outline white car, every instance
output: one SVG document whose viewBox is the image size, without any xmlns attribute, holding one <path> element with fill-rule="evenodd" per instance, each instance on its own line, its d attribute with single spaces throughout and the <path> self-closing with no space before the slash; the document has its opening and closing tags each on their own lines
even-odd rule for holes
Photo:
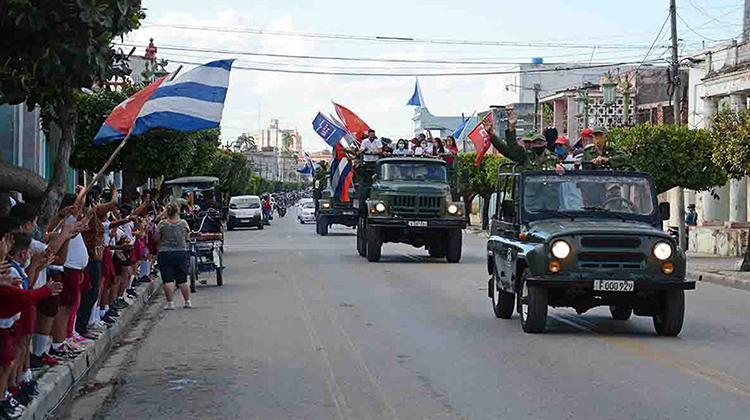
<svg viewBox="0 0 750 420">
<path fill-rule="evenodd" d="M 236 227 L 243 226 L 255 226 L 261 231 L 264 227 L 264 223 L 262 213 L 261 201 L 259 197 L 254 195 L 248 195 L 244 196 L 234 196 L 230 200 L 227 226 L 228 230 L 232 230 Z"/>
<path fill-rule="evenodd" d="M 301 224 L 308 222 L 316 222 L 315 209 L 315 205 L 314 201 L 307 201 L 301 204 L 297 214 L 297 217 Z"/>
</svg>

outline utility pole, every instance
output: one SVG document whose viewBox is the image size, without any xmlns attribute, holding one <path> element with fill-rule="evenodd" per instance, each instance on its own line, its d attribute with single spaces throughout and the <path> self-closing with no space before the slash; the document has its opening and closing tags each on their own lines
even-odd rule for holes
<svg viewBox="0 0 750 420">
<path fill-rule="evenodd" d="M 742 38 L 741 38 L 743 42 L 750 40 L 750 0 L 745 0 L 744 3 L 743 26 Z"/>
<path fill-rule="evenodd" d="M 673 100 L 674 124 L 679 126 L 681 123 L 680 76 L 679 71 L 679 58 L 677 28 L 677 19 L 676 0 L 670 0 L 671 39 L 672 43 L 671 74 L 672 79 L 671 82 L 673 89 Z M 679 236 L 678 241 L 679 245 L 682 249 L 686 249 L 686 242 L 685 207 L 684 192 L 682 187 L 678 187 L 678 194 Z"/>
<path fill-rule="evenodd" d="M 541 88 L 541 84 L 536 82 L 533 86 L 534 94 L 534 131 L 538 130 L 541 132 L 539 121 L 540 121 L 539 114 L 539 95 Z"/>
</svg>

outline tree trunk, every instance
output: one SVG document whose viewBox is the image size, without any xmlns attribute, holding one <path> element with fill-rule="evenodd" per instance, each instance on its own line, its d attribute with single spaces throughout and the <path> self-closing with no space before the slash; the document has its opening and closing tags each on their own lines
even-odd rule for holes
<svg viewBox="0 0 750 420">
<path fill-rule="evenodd" d="M 44 197 L 45 191 L 47 187 L 47 181 L 35 173 L 24 168 L 6 164 L 0 162 L 0 215 L 7 215 L 9 210 L 10 205 L 8 191 L 15 191 L 21 193 L 25 201 L 34 204 L 38 206 Z"/>
<path fill-rule="evenodd" d="M 489 226 L 489 219 L 490 203 L 491 195 L 486 197 L 483 196 L 482 215 L 482 230 L 487 230 Z"/>
<path fill-rule="evenodd" d="M 123 167 L 122 192 L 122 204 L 132 204 L 133 200 L 133 195 L 137 192 L 136 188 L 140 186 L 145 182 L 147 178 L 145 175 L 131 171 L 125 166 Z"/>
<path fill-rule="evenodd" d="M 56 121 L 60 128 L 61 132 L 61 136 L 52 168 L 52 175 L 45 191 L 44 195 L 40 208 L 39 227 L 42 232 L 46 232 L 47 226 L 53 215 L 57 213 L 64 194 L 64 187 L 66 182 L 71 151 L 75 140 L 75 132 L 78 116 L 77 104 L 74 99 L 72 90 L 69 90 L 63 93 L 61 101 L 55 107 L 55 112 L 58 116 Z"/>
<path fill-rule="evenodd" d="M 745 272 L 750 272 L 750 230 L 749 228 L 747 237 L 745 243 L 746 243 L 746 247 L 743 260 L 741 265 L 740 267 L 740 271 Z"/>
</svg>

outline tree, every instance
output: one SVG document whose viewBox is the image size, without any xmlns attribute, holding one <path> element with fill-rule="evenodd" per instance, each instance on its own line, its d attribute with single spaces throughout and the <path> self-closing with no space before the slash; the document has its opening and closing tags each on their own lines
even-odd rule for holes
<svg viewBox="0 0 750 420">
<path fill-rule="evenodd" d="M 168 179 L 182 176 L 205 175 L 212 169 L 214 153 L 220 146 L 220 132 L 218 128 L 192 132 L 181 132 L 166 130 L 153 130 L 141 136 L 133 137 L 110 166 L 111 171 L 124 170 L 123 189 L 128 193 L 123 196 L 124 201 L 128 202 L 135 187 L 142 184 L 150 177 L 164 176 Z M 117 146 L 117 142 L 105 144 L 93 144 L 92 140 L 107 117 L 116 106 L 143 87 L 124 84 L 121 90 L 100 89 L 92 92 L 79 94 L 78 103 L 78 140 L 75 144 L 70 161 L 71 167 L 92 172 L 98 172 Z"/>
<path fill-rule="evenodd" d="M 220 191 L 225 194 L 234 195 L 242 195 L 251 192 L 252 182 L 252 168 L 245 154 L 220 149 L 215 152 L 212 168 L 209 174 L 220 179 Z"/>
<path fill-rule="evenodd" d="M 471 214 L 471 203 L 474 197 L 478 195 L 483 198 L 482 219 L 482 229 L 487 229 L 489 225 L 490 202 L 492 194 L 496 192 L 498 166 L 511 160 L 497 154 L 487 154 L 482 160 L 479 166 L 475 166 L 476 157 L 476 153 L 460 153 L 458 156 L 458 168 L 459 190 L 463 194 L 467 214 Z"/>
<path fill-rule="evenodd" d="M 282 137 L 282 150 L 285 152 L 291 152 L 293 148 L 293 142 L 294 144 L 293 136 L 288 132 L 283 132 Z"/>
<path fill-rule="evenodd" d="M 712 116 L 711 135 L 714 141 L 713 159 L 718 166 L 725 168 L 731 178 L 736 180 L 750 175 L 750 111 L 746 110 L 739 112 L 732 111 L 728 108 L 723 108 Z M 750 271 L 750 231 L 745 247 L 745 252 L 740 271 Z"/>
<path fill-rule="evenodd" d="M 5 42 L 0 52 L 0 104 L 20 104 L 25 102 L 30 110 L 39 106 L 47 121 L 53 122 L 60 128 L 61 138 L 52 168 L 52 176 L 46 188 L 41 205 L 40 225 L 45 228 L 50 218 L 57 210 L 62 199 L 70 154 L 76 136 L 77 108 L 76 94 L 83 88 L 90 88 L 97 82 L 103 82 L 130 74 L 126 61 L 128 55 L 113 48 L 111 42 L 137 28 L 145 15 L 141 8 L 141 0 L 101 0 L 97 1 L 63 0 L 17 0 L 4 3 L 0 19 L 0 38 L 14 42 Z"/>
<path fill-rule="evenodd" d="M 247 133 L 242 133 L 235 141 L 232 146 L 234 151 L 242 153 L 252 153 L 257 152 L 258 149 L 255 140 L 255 138 Z"/>
</svg>

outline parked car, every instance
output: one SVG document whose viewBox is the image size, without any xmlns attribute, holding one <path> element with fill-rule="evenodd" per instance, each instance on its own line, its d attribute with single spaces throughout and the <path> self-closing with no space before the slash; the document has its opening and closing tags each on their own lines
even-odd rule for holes
<svg viewBox="0 0 750 420">
<path fill-rule="evenodd" d="M 297 215 L 299 221 L 301 225 L 307 222 L 316 222 L 315 209 L 315 203 L 312 201 L 306 201 L 300 205 Z"/>
<path fill-rule="evenodd" d="M 254 195 L 248 195 L 246 196 L 235 196 L 230 199 L 228 220 L 227 225 L 228 230 L 234 230 L 234 228 L 242 226 L 256 226 L 260 231 L 264 228 L 261 202 L 259 197 Z"/>
</svg>

